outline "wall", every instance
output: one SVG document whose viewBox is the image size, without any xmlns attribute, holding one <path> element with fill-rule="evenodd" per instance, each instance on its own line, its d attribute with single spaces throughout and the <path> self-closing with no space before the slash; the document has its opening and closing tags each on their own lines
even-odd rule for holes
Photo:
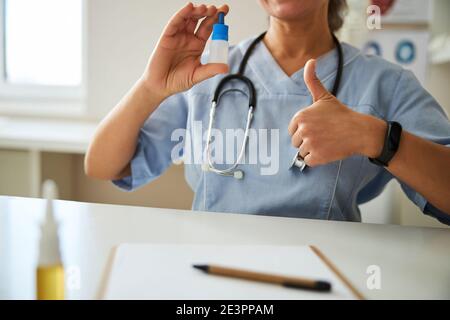
<svg viewBox="0 0 450 320">
<path fill-rule="evenodd" d="M 427 88 L 430 92 L 444 108 L 449 115 L 450 111 L 450 92 L 449 88 L 450 76 L 450 63 L 448 62 L 444 64 L 431 65 L 429 70 Z M 450 34 L 450 20 L 447 18 L 450 11 L 450 1 L 446 0 L 434 0 L 434 17 L 433 22 L 430 27 L 433 36 L 444 33 Z"/>
<path fill-rule="evenodd" d="M 0 150 L 0 175 L 1 179 L 0 188 L 0 194 L 2 195 L 21 196 L 25 194 L 31 194 L 32 190 L 30 189 L 29 178 L 31 172 L 30 155 L 28 151 L 8 150 Z M 16 169 L 21 167 L 21 170 Z"/>
</svg>

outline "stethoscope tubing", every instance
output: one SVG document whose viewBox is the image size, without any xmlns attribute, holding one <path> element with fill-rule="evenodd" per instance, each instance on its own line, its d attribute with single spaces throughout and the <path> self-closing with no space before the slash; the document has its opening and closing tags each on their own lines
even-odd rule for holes
<svg viewBox="0 0 450 320">
<path fill-rule="evenodd" d="M 250 129 L 253 116 L 257 101 L 257 94 L 252 80 L 245 76 L 244 74 L 247 63 L 256 45 L 265 37 L 266 31 L 253 40 L 245 53 L 240 65 L 238 73 L 227 75 L 220 81 L 214 92 L 209 118 L 209 122 L 207 134 L 206 149 L 207 164 L 204 170 L 213 172 L 223 176 L 233 176 L 238 179 L 243 179 L 243 171 L 237 169 L 245 154 Z M 248 107 L 249 107 L 245 129 L 244 138 L 236 161 L 229 167 L 225 169 L 217 169 L 214 164 L 211 158 L 211 149 L 210 151 L 212 130 L 215 118 L 216 109 L 220 101 L 222 89 L 233 80 L 241 82 L 245 85 L 248 91 Z M 343 52 L 341 44 L 334 34 L 332 34 L 334 42 L 337 48 L 338 54 L 338 64 L 336 78 L 333 86 L 332 93 L 336 97 L 340 86 L 344 65 L 343 58 Z M 298 152 L 293 159 L 292 165 L 297 167 L 302 171 L 308 166 Z"/>
</svg>

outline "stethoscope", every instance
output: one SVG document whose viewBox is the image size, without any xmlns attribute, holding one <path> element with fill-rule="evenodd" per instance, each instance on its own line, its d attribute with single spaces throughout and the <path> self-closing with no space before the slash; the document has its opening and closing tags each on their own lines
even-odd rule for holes
<svg viewBox="0 0 450 320">
<path fill-rule="evenodd" d="M 245 53 L 240 65 L 237 73 L 226 76 L 221 80 L 215 90 L 210 111 L 206 145 L 206 158 L 207 162 L 203 167 L 203 171 L 210 171 L 223 176 L 228 176 L 243 180 L 244 172 L 238 168 L 244 156 L 249 136 L 249 131 L 256 106 L 257 99 L 255 87 L 250 79 L 244 75 L 247 63 L 256 46 L 264 37 L 266 33 L 265 31 L 253 41 Z M 223 94 L 222 90 L 226 84 L 234 80 L 239 81 L 246 86 L 248 93 L 248 103 L 249 109 L 247 115 L 247 120 L 245 128 L 243 141 L 236 161 L 229 167 L 225 169 L 220 169 L 216 168 L 211 158 L 211 149 L 210 151 L 212 130 L 214 122 L 216 109 Z M 341 44 L 333 33 L 333 39 L 337 48 L 338 54 L 338 63 L 336 79 L 331 93 L 336 97 L 340 85 L 343 69 L 343 53 Z M 302 171 L 308 166 L 297 152 L 291 164 Z M 236 91 L 243 91 L 236 89 L 230 89 Z"/>
</svg>

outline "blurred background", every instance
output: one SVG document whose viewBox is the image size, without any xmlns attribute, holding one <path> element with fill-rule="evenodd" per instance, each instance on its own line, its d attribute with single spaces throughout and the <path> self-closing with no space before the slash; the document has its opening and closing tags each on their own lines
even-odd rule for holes
<svg viewBox="0 0 450 320">
<path fill-rule="evenodd" d="M 109 183 L 88 179 L 83 173 L 83 156 L 96 125 L 129 89 L 141 74 L 164 26 L 171 15 L 184 4 L 185 0 L 167 0 L 163 2 L 148 0 L 0 0 L 0 195 L 39 197 L 42 181 L 52 179 L 58 184 L 60 199 L 80 201 L 186 209 L 190 209 L 193 194 L 184 181 L 182 165 L 173 166 L 157 181 L 133 193 L 121 192 Z M 422 83 L 448 112 L 450 108 L 450 23 L 448 18 L 450 0 L 400 0 L 376 1 L 350 0 L 346 23 L 340 34 L 340 38 L 372 54 L 377 54 L 413 70 Z M 444 226 L 424 215 L 401 193 L 396 183 L 391 183 L 379 198 L 362 206 L 363 222 L 426 226 Z M 268 21 L 257 0 L 240 1 L 228 0 L 231 10 L 226 22 L 230 25 L 230 43 L 237 43 L 266 29 Z M 381 10 L 381 29 L 377 29 L 377 19 L 371 15 L 378 10 L 370 4 L 377 4 Z M 223 4 L 218 1 L 208 1 L 214 4 Z"/>
</svg>

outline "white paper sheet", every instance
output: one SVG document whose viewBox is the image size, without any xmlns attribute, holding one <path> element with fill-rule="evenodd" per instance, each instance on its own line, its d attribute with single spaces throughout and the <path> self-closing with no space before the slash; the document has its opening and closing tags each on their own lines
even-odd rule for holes
<svg viewBox="0 0 450 320">
<path fill-rule="evenodd" d="M 281 246 L 229 246 L 197 245 L 162 245 L 140 244 L 122 244 L 117 249 L 103 298 L 108 299 L 276 299 L 350 299 L 354 298 L 351 292 L 308 246 L 297 247 Z M 298 276 L 329 281 L 332 285 L 332 293 L 322 293 L 305 290 L 293 289 L 274 285 L 210 275 L 193 268 L 192 264 L 215 264 L 228 267 L 233 267 L 290 276 Z"/>
</svg>

